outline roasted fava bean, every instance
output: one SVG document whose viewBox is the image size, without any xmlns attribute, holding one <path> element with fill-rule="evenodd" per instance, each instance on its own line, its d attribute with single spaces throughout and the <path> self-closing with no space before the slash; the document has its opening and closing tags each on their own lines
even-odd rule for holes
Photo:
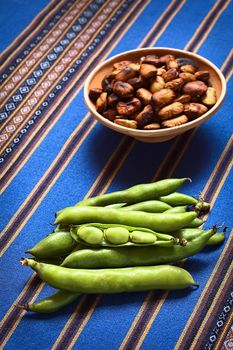
<svg viewBox="0 0 233 350">
<path fill-rule="evenodd" d="M 146 88 L 148 85 L 148 83 L 146 79 L 144 79 L 140 76 L 138 77 L 136 77 L 128 80 L 128 83 L 132 86 L 133 86 L 135 90 L 139 89 L 140 88 Z"/>
<path fill-rule="evenodd" d="M 167 88 L 169 88 L 175 91 L 179 90 L 184 84 L 184 80 L 181 78 L 177 78 L 175 79 L 174 79 L 166 83 L 164 87 Z"/>
<path fill-rule="evenodd" d="M 128 67 L 124 67 L 117 75 L 116 73 L 115 80 L 117 81 L 121 81 L 125 82 L 132 78 L 134 78 L 137 74 L 137 72 L 131 68 L 127 66 Z"/>
<path fill-rule="evenodd" d="M 133 129 L 137 129 L 137 122 L 134 120 L 123 119 L 119 119 L 115 118 L 114 123 L 118 125 L 124 126 L 125 127 Z"/>
<path fill-rule="evenodd" d="M 184 104 L 184 112 L 188 117 L 192 119 L 195 118 L 199 117 L 205 113 L 206 113 L 208 109 L 205 105 L 198 103 L 188 103 Z"/>
<path fill-rule="evenodd" d="M 90 88 L 89 96 L 92 102 L 96 102 L 96 101 L 100 96 L 103 91 L 103 89 L 101 88 L 92 88 L 91 90 Z"/>
<path fill-rule="evenodd" d="M 154 81 L 150 84 L 150 89 L 151 93 L 153 93 L 160 90 L 164 88 L 165 84 L 165 83 L 164 79 L 160 76 L 157 76 Z"/>
<path fill-rule="evenodd" d="M 112 93 L 112 79 L 110 79 L 109 75 L 108 75 L 104 77 L 101 83 L 103 91 L 108 93 Z"/>
<path fill-rule="evenodd" d="M 159 59 L 157 55 L 148 55 L 143 57 L 142 57 L 140 61 L 141 65 L 143 63 L 152 65 L 157 66 L 157 65 L 159 61 Z"/>
<path fill-rule="evenodd" d="M 205 94 L 207 90 L 208 87 L 207 86 L 205 83 L 199 80 L 197 80 L 195 81 L 186 83 L 183 87 L 183 89 L 182 89 L 184 94 L 188 94 L 192 97 L 201 96 Z"/>
<path fill-rule="evenodd" d="M 214 105 L 217 101 L 216 93 L 210 81 L 210 73 L 206 70 L 199 70 L 197 63 L 187 57 L 176 58 L 170 54 L 164 55 L 160 57 L 152 54 L 141 57 L 134 61 L 124 60 L 113 64 L 113 69 L 106 75 L 102 81 L 102 88 L 91 89 L 89 93 L 90 99 L 95 102 L 97 111 L 106 118 L 120 125 L 147 130 L 155 130 L 161 128 L 171 127 L 173 125 L 180 125 L 187 122 L 187 117 L 190 119 L 199 117 Z M 107 105 L 101 100 L 106 98 L 100 93 L 107 92 Z M 170 123 L 162 123 L 163 120 L 172 119 Z M 182 109 L 181 104 L 186 105 L 186 110 Z M 152 106 L 147 109 L 142 109 L 146 106 Z"/>
<path fill-rule="evenodd" d="M 152 102 L 155 106 L 162 107 L 169 104 L 174 100 L 176 96 L 175 92 L 171 89 L 165 89 L 165 88 L 153 93 L 152 98 Z"/>
<path fill-rule="evenodd" d="M 194 74 L 187 72 L 183 72 L 179 74 L 179 77 L 182 78 L 185 83 L 189 82 L 194 81 L 196 80 L 196 76 Z"/>
<path fill-rule="evenodd" d="M 128 65 L 128 67 L 135 71 L 137 73 L 139 73 L 140 69 L 140 64 L 136 63 L 132 63 Z"/>
<path fill-rule="evenodd" d="M 182 95 L 177 98 L 176 98 L 174 102 L 186 103 L 190 102 L 191 98 L 191 96 L 186 94 L 184 94 Z"/>
<path fill-rule="evenodd" d="M 132 63 L 132 61 L 126 60 L 122 60 L 124 61 L 117 62 L 113 64 L 113 67 L 116 69 L 121 69 L 128 66 L 128 65 Z"/>
<path fill-rule="evenodd" d="M 117 94 L 111 93 L 107 98 L 107 103 L 109 107 L 115 108 L 117 103 L 119 102 L 119 96 L 115 95 Z"/>
<path fill-rule="evenodd" d="M 162 76 L 166 71 L 165 67 L 159 67 L 157 70 L 157 76 Z"/>
<path fill-rule="evenodd" d="M 165 82 L 166 82 L 170 81 L 174 79 L 178 76 L 178 71 L 174 68 L 170 68 L 172 69 L 167 70 L 162 76 Z"/>
<path fill-rule="evenodd" d="M 142 128 L 143 127 L 147 124 L 151 123 L 153 121 L 154 115 L 154 111 L 152 106 L 148 104 L 148 105 L 144 107 L 144 109 L 135 117 L 136 123 L 137 121 L 138 126 Z"/>
<path fill-rule="evenodd" d="M 162 124 L 163 127 L 165 128 L 169 128 L 179 126 L 188 122 L 189 120 L 186 115 L 180 115 L 182 116 L 178 116 L 178 117 L 163 121 Z"/>
<path fill-rule="evenodd" d="M 103 92 L 97 100 L 96 103 L 96 109 L 98 113 L 102 113 L 106 110 L 107 106 L 107 92 Z"/>
<path fill-rule="evenodd" d="M 178 63 L 179 67 L 181 67 L 185 65 L 191 65 L 195 67 L 197 66 L 196 61 L 195 63 L 192 59 L 185 57 L 181 57 L 183 58 L 177 58 L 176 60 Z"/>
<path fill-rule="evenodd" d="M 132 99 L 126 102 L 118 102 L 116 107 L 119 115 L 124 115 L 129 116 L 138 111 L 139 111 L 142 105 L 139 99 L 135 98 Z"/>
<path fill-rule="evenodd" d="M 153 123 L 149 124 L 143 127 L 144 130 L 156 130 L 161 128 L 160 124 L 158 123 Z"/>
<path fill-rule="evenodd" d="M 167 69 L 176 68 L 174 69 L 178 70 L 179 66 L 176 60 L 175 59 L 171 59 L 167 61 L 166 64 Z"/>
<path fill-rule="evenodd" d="M 145 63 L 141 64 L 140 71 L 141 76 L 147 79 L 151 78 L 155 76 L 156 76 L 157 70 L 158 69 L 154 66 L 150 64 L 143 64 Z"/>
<path fill-rule="evenodd" d="M 166 65 L 168 61 L 174 61 L 175 59 L 176 58 L 172 55 L 168 54 L 166 55 L 164 55 L 159 58 L 159 62 L 160 66 Z"/>
<path fill-rule="evenodd" d="M 129 98 L 133 97 L 134 93 L 134 89 L 129 83 L 121 81 L 116 81 L 113 86 L 113 92 L 117 95 L 122 98 Z"/>
<path fill-rule="evenodd" d="M 172 117 L 177 115 L 183 112 L 184 108 L 184 105 L 182 103 L 178 102 L 175 102 L 171 104 L 164 107 L 159 110 L 158 115 L 161 120 L 164 120 L 172 118 Z"/>
<path fill-rule="evenodd" d="M 208 71 L 197 71 L 195 74 L 196 79 L 199 80 L 206 82 L 208 81 L 210 76 Z"/>
<path fill-rule="evenodd" d="M 208 87 L 206 94 L 202 96 L 201 100 L 203 104 L 204 103 L 207 106 L 213 106 L 217 101 L 216 91 L 215 88 L 211 87 Z"/>
<path fill-rule="evenodd" d="M 151 92 L 144 88 L 141 88 L 137 90 L 136 95 L 139 98 L 143 105 L 147 105 L 151 103 L 151 102 L 152 93 Z"/>
<path fill-rule="evenodd" d="M 196 71 L 196 70 L 195 66 L 188 64 L 186 65 L 184 65 L 180 67 L 180 70 L 183 72 L 194 74 Z"/>
<path fill-rule="evenodd" d="M 103 115 L 104 117 L 112 121 L 114 121 L 114 120 L 117 115 L 117 113 L 116 109 L 109 109 L 105 111 L 104 110 Z"/>
</svg>

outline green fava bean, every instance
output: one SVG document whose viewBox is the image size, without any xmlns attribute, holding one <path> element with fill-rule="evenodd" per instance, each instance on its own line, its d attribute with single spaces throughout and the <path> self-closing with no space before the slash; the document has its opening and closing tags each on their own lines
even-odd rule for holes
<svg viewBox="0 0 233 350">
<path fill-rule="evenodd" d="M 210 237 L 216 233 L 216 227 L 206 231 L 187 242 L 186 246 L 174 245 L 171 247 L 150 246 L 142 247 L 123 247 L 120 249 L 115 248 L 109 249 L 85 249 L 72 253 L 63 261 L 62 265 L 71 268 L 96 269 L 97 268 L 123 267 L 130 266 L 139 266 L 163 264 L 172 263 L 186 258 L 196 254 L 204 248 Z"/>
<path fill-rule="evenodd" d="M 83 245 L 81 244 L 97 247 L 97 246 L 106 247 L 120 247 L 130 246 L 155 245 L 159 246 L 170 247 L 175 244 L 180 244 L 180 241 L 178 240 L 172 235 L 161 233 L 156 232 L 152 230 L 145 228 L 132 227 L 130 226 L 115 224 L 109 224 L 93 223 L 91 224 L 87 224 L 75 226 L 71 227 L 71 235 L 73 239 L 77 242 L 78 246 Z M 101 230 L 104 234 L 103 240 L 97 244 L 92 243 L 86 243 L 88 241 L 80 240 L 79 231 L 86 227 L 97 228 Z M 76 249 L 74 250 L 82 249 L 86 246 Z M 134 232 L 133 239 L 131 233 Z M 110 237 L 106 237 L 106 231 L 108 236 Z"/>
<path fill-rule="evenodd" d="M 132 231 L 130 234 L 131 241 L 135 243 L 143 244 L 147 244 L 154 243 L 157 239 L 156 235 L 155 235 L 151 233 L 147 233 L 140 231 Z"/>
<path fill-rule="evenodd" d="M 197 217 L 189 223 L 186 227 L 189 228 L 195 228 L 199 227 L 204 224 L 204 221 L 201 219 Z"/>
<path fill-rule="evenodd" d="M 126 190 L 109 193 L 85 199 L 75 205 L 80 206 L 105 206 L 111 204 L 126 202 L 127 204 L 136 203 L 149 200 L 157 199 L 161 196 L 165 196 L 175 191 L 182 186 L 185 181 L 192 181 L 187 178 L 183 178 L 179 179 L 166 179 L 158 181 L 153 183 L 145 184 L 140 184 L 127 189 Z"/>
<path fill-rule="evenodd" d="M 125 211 L 122 209 L 116 209 L 97 207 L 89 207 L 78 206 L 74 207 L 69 207 L 64 209 L 57 215 L 55 223 L 58 224 L 62 223 L 78 225 L 93 222 L 112 224 L 128 225 L 131 226 L 148 228 L 159 232 L 166 233 L 185 227 L 189 227 L 190 222 L 198 216 L 195 212 L 179 213 L 148 213 L 137 211 Z"/>
<path fill-rule="evenodd" d="M 218 233 L 217 233 L 211 237 L 210 238 L 207 242 L 207 246 L 212 246 L 221 244 L 224 241 L 225 237 L 225 232 L 220 232 Z"/>
<path fill-rule="evenodd" d="M 95 245 L 96 244 L 100 244 L 102 241 L 104 236 L 102 230 L 101 230 L 98 228 L 89 226 L 85 226 L 78 229 L 77 233 L 80 239 L 87 243 Z"/>
<path fill-rule="evenodd" d="M 108 228 L 104 231 L 105 239 L 109 242 L 113 244 L 123 244 L 128 242 L 129 238 L 129 232 L 126 228 L 118 227 L 111 227 L 113 228 Z"/>
<path fill-rule="evenodd" d="M 43 239 L 32 248 L 26 251 L 26 253 L 29 253 L 39 259 L 49 259 L 67 255 L 71 252 L 75 245 L 75 241 L 72 238 L 70 233 L 66 231 L 57 231 L 49 235 Z"/>
<path fill-rule="evenodd" d="M 113 204 L 108 205 L 105 207 L 110 208 L 115 208 L 115 209 L 124 207 L 126 204 L 127 203 L 115 203 Z"/>
<path fill-rule="evenodd" d="M 187 206 L 176 206 L 174 207 L 173 207 L 167 210 L 166 213 L 185 213 L 187 210 Z"/>
<path fill-rule="evenodd" d="M 169 290 L 182 289 L 191 286 L 197 286 L 191 275 L 185 270 L 179 267 L 170 265 L 152 266 L 142 266 L 127 268 L 104 269 L 94 270 L 72 269 L 48 264 L 38 263 L 31 259 L 24 259 L 22 262 L 23 265 L 29 266 L 36 271 L 42 280 L 55 288 L 80 293 L 96 294 L 97 293 L 109 293 L 134 292 L 152 290 Z"/>
<path fill-rule="evenodd" d="M 51 313 L 59 310 L 72 302 L 77 299 L 80 295 L 80 294 L 73 292 L 61 290 L 59 290 L 59 291 L 52 295 L 40 301 L 33 304 L 30 303 L 25 305 L 14 305 L 17 307 L 21 309 L 38 313 Z"/>
<path fill-rule="evenodd" d="M 181 193 L 177 192 L 173 192 L 166 196 L 163 196 L 159 197 L 159 200 L 168 204 L 172 206 L 179 206 L 190 205 L 194 205 L 198 203 L 198 200 L 195 198 L 191 196 Z"/>
<path fill-rule="evenodd" d="M 151 201 L 146 201 L 137 203 L 127 206 L 123 207 L 122 210 L 129 211 L 129 210 L 136 211 L 141 211 L 155 213 L 161 213 L 171 208 L 172 207 L 168 204 L 161 201 L 155 200 L 149 200 Z"/>
</svg>

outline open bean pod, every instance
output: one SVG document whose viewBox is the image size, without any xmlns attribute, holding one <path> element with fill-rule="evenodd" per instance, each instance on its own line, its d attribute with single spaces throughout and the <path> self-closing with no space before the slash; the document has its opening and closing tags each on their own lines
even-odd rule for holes
<svg viewBox="0 0 233 350">
<path fill-rule="evenodd" d="M 123 225 L 115 224 L 111 224 L 92 223 L 88 224 L 80 225 L 76 226 L 72 226 L 70 231 L 72 237 L 76 242 L 81 243 L 85 245 L 91 246 L 102 247 L 114 247 L 137 246 L 157 246 L 170 247 L 176 244 L 181 244 L 180 240 L 170 235 L 156 232 L 152 230 L 140 227 L 134 227 Z M 184 242 L 182 239 L 182 245 Z"/>
</svg>

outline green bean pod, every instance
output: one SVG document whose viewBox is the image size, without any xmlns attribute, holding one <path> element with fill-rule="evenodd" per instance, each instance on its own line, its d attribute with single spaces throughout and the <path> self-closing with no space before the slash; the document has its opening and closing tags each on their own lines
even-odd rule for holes
<svg viewBox="0 0 233 350">
<path fill-rule="evenodd" d="M 138 227 L 142 227 L 149 228 L 158 232 L 167 233 L 174 231 L 181 228 L 189 226 L 191 221 L 196 218 L 197 214 L 194 212 L 180 213 L 176 214 L 156 213 L 148 213 L 137 211 L 125 211 L 121 209 L 113 209 L 109 208 L 76 206 L 63 209 L 56 217 L 55 224 L 79 224 L 97 222 L 101 223 L 116 224 L 120 224 Z"/>
<path fill-rule="evenodd" d="M 129 204 L 136 203 L 153 199 L 157 199 L 162 196 L 165 196 L 175 191 L 182 186 L 185 181 L 192 181 L 187 178 L 182 178 L 180 179 L 167 179 L 158 181 L 153 183 L 136 185 L 132 187 L 122 191 L 118 191 L 101 195 L 83 200 L 76 204 L 82 206 L 82 205 L 89 206 L 105 206 L 110 204 L 119 203 L 125 202 Z"/>
<path fill-rule="evenodd" d="M 24 305 L 15 305 L 16 307 L 29 311 L 39 313 L 51 313 L 59 310 L 72 302 L 77 299 L 80 295 L 80 294 L 74 292 L 62 290 L 59 290 L 54 294 L 40 301 L 33 304 L 31 303 Z"/>
<path fill-rule="evenodd" d="M 115 209 L 124 207 L 127 203 L 112 203 L 114 204 L 110 204 L 105 207 L 110 208 L 114 209 L 113 208 Z"/>
<path fill-rule="evenodd" d="M 91 223 L 72 227 L 70 232 L 73 239 L 77 242 L 86 245 L 96 247 L 119 247 L 132 246 L 149 246 L 147 245 L 170 247 L 175 244 L 179 244 L 179 239 L 176 239 L 173 235 L 162 234 L 148 229 L 128 226 L 124 225 Z"/>
<path fill-rule="evenodd" d="M 173 290 L 186 288 L 190 286 L 197 286 L 191 275 L 185 270 L 179 267 L 167 265 L 157 266 L 145 266 L 126 268 L 105 269 L 93 270 L 73 269 L 52 265 L 35 262 L 34 260 L 24 259 L 22 264 L 30 267 L 37 272 L 41 279 L 53 287 L 78 293 L 89 293 L 87 294 L 107 293 L 135 292 L 160 289 L 161 290 Z"/>
<path fill-rule="evenodd" d="M 26 253 L 29 253 L 39 259 L 55 258 L 67 255 L 71 252 L 75 245 L 75 241 L 72 238 L 69 232 L 63 231 L 58 231 L 48 235 L 48 236 L 43 239 L 32 248 L 26 251 Z"/>
<path fill-rule="evenodd" d="M 170 206 L 170 205 L 164 202 L 157 200 L 150 200 L 142 202 L 141 202 L 126 206 L 122 207 L 122 210 L 129 211 L 129 210 L 136 211 L 141 211 L 153 213 L 161 213 L 173 207 Z"/>
<path fill-rule="evenodd" d="M 216 233 L 216 228 L 214 226 L 212 229 L 204 231 L 204 232 L 188 242 L 185 246 L 173 245 L 175 246 L 169 248 L 159 247 L 124 247 L 120 249 L 113 248 L 109 249 L 83 249 L 73 253 L 66 257 L 61 266 L 72 268 L 79 268 L 88 269 L 117 267 L 138 266 L 152 265 L 173 263 L 193 255 L 202 250 L 211 236 Z"/>
<path fill-rule="evenodd" d="M 202 226 L 204 223 L 205 222 L 201 219 L 197 217 L 195 218 L 185 227 L 190 228 L 196 228 Z"/>
<path fill-rule="evenodd" d="M 192 205 L 196 205 L 198 202 L 199 201 L 195 198 L 191 196 L 181 193 L 177 192 L 173 192 L 165 196 L 161 196 L 158 198 L 159 200 L 168 204 L 171 206 L 181 206 Z"/>
<path fill-rule="evenodd" d="M 220 245 L 224 240 L 225 238 L 225 232 L 223 231 L 224 232 L 219 232 L 214 235 L 208 240 L 207 245 L 208 246 Z"/>
<path fill-rule="evenodd" d="M 172 207 L 167 210 L 166 209 L 166 213 L 184 213 L 188 211 L 188 206 L 186 205 L 184 206 L 176 206 Z"/>
<path fill-rule="evenodd" d="M 182 242 L 182 239 L 189 240 L 193 239 L 197 237 L 202 234 L 205 230 L 200 229 L 196 228 L 183 228 L 185 229 L 181 229 L 174 233 L 175 237 L 179 238 Z M 217 245 L 221 244 L 224 240 L 225 236 L 225 231 L 221 232 L 218 232 L 214 234 L 214 235 L 210 237 L 206 244 L 208 246 Z"/>
</svg>

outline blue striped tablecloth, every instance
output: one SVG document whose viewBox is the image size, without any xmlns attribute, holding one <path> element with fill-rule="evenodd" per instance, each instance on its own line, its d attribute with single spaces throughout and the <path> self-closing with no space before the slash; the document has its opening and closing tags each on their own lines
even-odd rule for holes
<svg viewBox="0 0 233 350">
<path fill-rule="evenodd" d="M 0 349 L 83 349 L 182 350 L 233 349 L 232 308 L 232 267 L 231 263 L 233 235 L 231 231 L 233 199 L 231 166 L 233 145 L 232 130 L 232 95 L 233 87 L 232 72 L 233 50 L 233 3 L 228 0 L 163 0 L 80 0 L 55 0 L 23 1 L 10 0 L 1 2 L 1 81 L 1 135 L 1 199 L 0 221 L 1 229 L 0 298 L 2 322 L 0 341 Z M 51 292 L 30 269 L 22 267 L 19 262 L 26 249 L 32 246 L 52 230 L 51 223 L 57 210 L 75 203 L 84 197 L 125 188 L 133 185 L 172 176 L 177 177 L 191 177 L 193 182 L 183 188 L 185 192 L 196 196 L 201 192 L 213 206 L 205 227 L 223 223 L 229 227 L 224 244 L 212 250 L 206 250 L 187 260 L 184 265 L 201 285 L 196 291 L 153 292 L 129 294 L 82 296 L 80 300 L 53 315 L 48 316 L 31 314 L 18 309 L 13 305 L 41 299 Z M 83 85 L 88 75 L 98 63 L 111 56 L 126 50 L 148 46 L 167 46 L 196 52 L 213 61 L 222 71 L 228 83 L 227 94 L 224 104 L 214 117 L 200 127 L 166 143 L 156 144 L 144 144 L 114 132 L 97 123 L 87 111 L 83 98 Z"/>
</svg>

